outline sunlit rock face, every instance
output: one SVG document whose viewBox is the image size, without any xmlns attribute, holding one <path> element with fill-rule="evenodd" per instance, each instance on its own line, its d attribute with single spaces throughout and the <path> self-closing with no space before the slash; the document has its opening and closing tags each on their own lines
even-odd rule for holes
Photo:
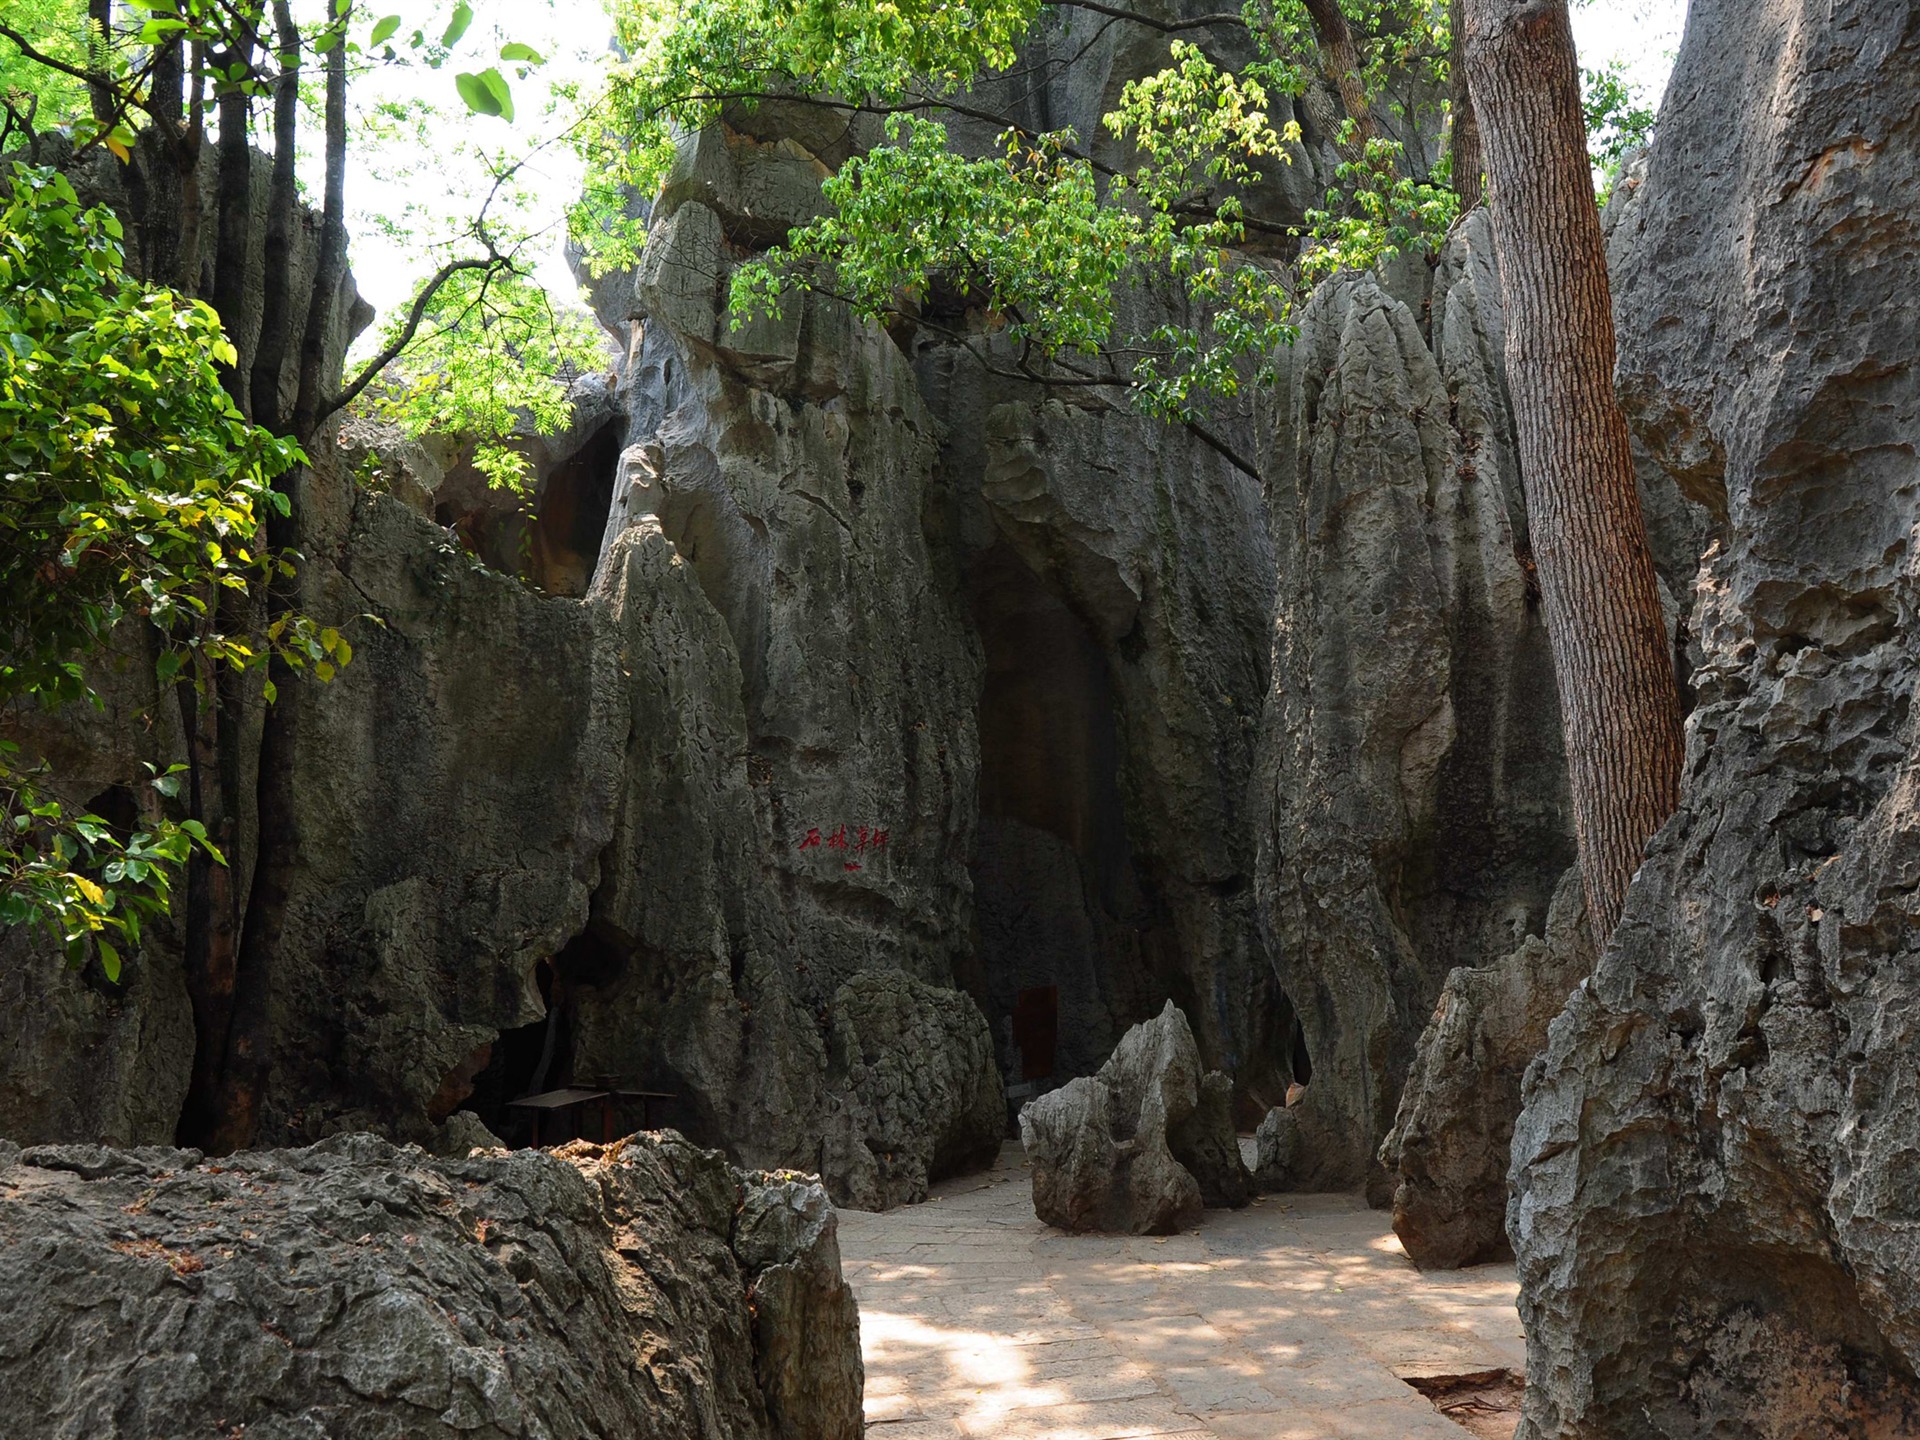
<svg viewBox="0 0 1920 1440">
<path fill-rule="evenodd" d="M 191 1150 L 0 1145 L 0 1313 L 15 1341 L 0 1356 L 13 1405 L 7 1432 L 24 1440 L 79 1434 L 393 1437 L 645 1435 L 663 1440 L 858 1440 L 863 1386 L 857 1307 L 840 1271 L 836 1216 L 817 1183 L 740 1172 L 675 1136 L 636 1136 L 621 1145 L 440 1160 L 365 1135 L 339 1137 L 309 1149 L 254 1152 L 213 1165 Z"/>
<path fill-rule="evenodd" d="M 1913 449 L 1920 422 L 1914 287 L 1920 276 L 1915 94 L 1920 48 L 1911 6 L 1863 3 L 1748 5 L 1695 0 L 1632 229 L 1615 233 L 1622 389 L 1641 438 L 1690 494 L 1725 516 L 1725 539 L 1704 567 L 1693 626 L 1703 648 L 1681 809 L 1651 848 L 1613 943 L 1553 1029 L 1514 1137 L 1510 1231 L 1520 1264 L 1529 1352 L 1526 1437 L 1891 1436 L 1920 1432 L 1920 1201 L 1912 1159 L 1920 1147 L 1912 1068 L 1920 1003 L 1916 750 L 1911 702 L 1916 667 L 1914 534 L 1920 508 Z"/>
</svg>

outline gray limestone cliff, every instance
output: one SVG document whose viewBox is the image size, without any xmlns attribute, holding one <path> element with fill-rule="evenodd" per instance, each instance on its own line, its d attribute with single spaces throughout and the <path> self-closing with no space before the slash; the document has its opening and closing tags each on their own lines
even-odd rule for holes
<svg viewBox="0 0 1920 1440">
<path fill-rule="evenodd" d="M 1920 950 L 1920 756 L 1913 725 L 1920 387 L 1916 380 L 1920 121 L 1920 10 L 1908 3 L 1787 3 L 1766 7 L 1696 0 L 1632 222 L 1614 235 L 1623 394 L 1641 439 L 1690 495 L 1725 518 L 1724 538 L 1704 564 L 1693 625 L 1702 649 L 1680 811 L 1652 844 L 1610 948 L 1553 1026 L 1515 1131 L 1509 1229 L 1519 1261 L 1530 1356 L 1523 1437 L 1861 1437 L 1920 1433 L 1920 1108 L 1913 1089 Z"/>
<path fill-rule="evenodd" d="M 1498 961 L 1540 932 L 1570 856 L 1554 706 L 1501 379 L 1499 284 L 1482 215 L 1465 221 L 1437 262 L 1333 279 L 1308 303 L 1274 403 L 1223 411 L 1208 438 L 1134 414 L 1119 394 L 1037 385 L 1010 370 L 1011 347 L 937 286 L 920 314 L 884 332 L 817 295 L 740 326 L 725 313 L 732 268 L 819 210 L 819 181 L 874 135 L 834 109 L 782 101 L 683 137 L 636 270 L 594 282 L 611 369 L 578 381 L 567 434 L 522 437 L 536 482 L 526 501 L 489 491 L 456 445 L 348 425 L 346 465 L 324 456 L 301 488 L 302 606 L 350 636 L 358 658 L 328 687 L 292 683 L 274 710 L 243 709 L 271 817 L 241 804 L 227 836 L 238 980 L 220 996 L 159 931 L 119 989 L 28 956 L 5 968 L 21 1022 L 0 1049 L 0 1134 L 165 1143 L 232 1100 L 255 1144 L 301 1144 L 356 1128 L 445 1148 L 481 1121 L 516 1144 L 532 1136 L 516 1097 L 568 1083 L 660 1093 L 614 1108 L 613 1125 L 667 1124 L 745 1164 L 817 1171 L 839 1203 L 891 1206 L 990 1156 L 1007 1131 L 1006 1087 L 1044 1089 L 1097 1072 L 1128 1030 L 1173 1004 L 1190 1018 L 1209 1109 L 1248 1127 L 1270 1111 L 1273 1184 L 1391 1188 L 1374 1159 L 1449 973 Z M 1044 21 L 1026 82 L 985 97 L 1121 155 L 1097 123 L 1127 82 L 1161 66 L 1168 41 L 1073 11 Z M 78 802 L 128 793 L 140 766 L 183 751 L 131 658 L 107 718 L 41 737 Z M 1296 223 L 1331 171 L 1328 92 L 1291 101 L 1303 137 L 1246 198 L 1263 223 Z M 1145 286 L 1119 300 L 1132 329 L 1182 318 L 1180 302 Z"/>
</svg>

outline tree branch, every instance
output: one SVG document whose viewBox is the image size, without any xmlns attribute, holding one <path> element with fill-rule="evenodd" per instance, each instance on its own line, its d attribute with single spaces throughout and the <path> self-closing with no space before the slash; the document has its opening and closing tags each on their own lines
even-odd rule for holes
<svg viewBox="0 0 1920 1440">
<path fill-rule="evenodd" d="M 1095 0 L 1053 0 L 1061 8 L 1075 8 L 1133 23 L 1167 34 L 1171 34 L 1220 25 L 1230 25 L 1246 28 L 1246 22 L 1242 14 L 1221 12 L 1181 21 L 1165 21 L 1128 10 L 1099 3 Z"/>
<path fill-rule="evenodd" d="M 507 257 L 492 255 L 484 258 L 475 257 L 449 262 L 441 267 L 421 290 L 410 307 L 407 319 L 399 335 L 364 365 L 356 378 L 322 407 L 315 422 L 323 421 L 357 399 L 379 374 L 411 344 L 433 300 L 443 286 L 458 273 L 479 270 L 507 270 L 513 268 Z"/>
</svg>

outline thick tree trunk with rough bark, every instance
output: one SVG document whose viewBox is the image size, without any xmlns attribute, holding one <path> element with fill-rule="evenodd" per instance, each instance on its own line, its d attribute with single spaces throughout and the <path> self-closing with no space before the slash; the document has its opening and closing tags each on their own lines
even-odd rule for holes
<svg viewBox="0 0 1920 1440">
<path fill-rule="evenodd" d="M 1531 535 L 1559 692 L 1580 861 L 1596 937 L 1605 945 L 1648 840 L 1675 808 L 1683 753 L 1677 689 L 1635 477 L 1627 426 L 1613 389 L 1615 349 L 1610 290 L 1588 159 L 1575 54 L 1565 0 L 1463 0 L 1460 45 L 1481 130 L 1491 210 L 1506 299 L 1506 354 Z"/>
</svg>

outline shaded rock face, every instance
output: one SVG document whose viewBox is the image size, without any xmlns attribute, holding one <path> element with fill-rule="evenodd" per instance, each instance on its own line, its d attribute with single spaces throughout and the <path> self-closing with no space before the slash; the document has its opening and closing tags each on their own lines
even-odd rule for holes
<svg viewBox="0 0 1920 1440">
<path fill-rule="evenodd" d="M 1556 880 L 1573 858 L 1550 657 L 1533 585 L 1502 373 L 1498 281 L 1485 214 L 1474 214 L 1452 236 L 1429 299 L 1430 332 L 1372 277 L 1342 276 L 1319 288 L 1305 309 L 1276 416 L 1269 493 L 1279 572 L 1272 687 L 1261 730 L 1258 895 L 1273 964 L 1298 1013 L 1312 1070 L 1305 1097 L 1274 1123 L 1287 1128 L 1285 1174 L 1268 1165 L 1269 1181 L 1304 1188 L 1368 1187 L 1383 1202 L 1388 1188 L 1374 1154 L 1389 1128 L 1418 1038 L 1450 969 L 1500 957 L 1543 924 Z"/>
<path fill-rule="evenodd" d="M 1183 1015 L 1170 1001 L 1159 1016 L 1130 1029 L 1097 1075 L 1078 1079 L 1029 1103 L 1020 1113 L 1021 1135 L 1031 1169 L 1035 1213 L 1044 1221 L 1065 1230 L 1165 1235 L 1193 1224 L 1206 1206 L 1244 1206 L 1252 1194 L 1230 1119 L 1231 1082 L 1219 1072 L 1203 1072 L 1190 1027 Z"/>
<path fill-rule="evenodd" d="M 1258 717 L 1268 689 L 1274 564 L 1260 484 L 1188 431 L 1142 418 L 1110 395 L 1047 390 L 993 373 L 942 328 L 976 329 L 966 316 L 939 313 L 904 337 L 923 396 L 944 427 L 936 472 L 955 559 L 986 662 L 979 708 L 979 823 L 972 867 L 978 938 L 962 981 L 988 1014 L 1008 1081 L 1044 1084 L 1093 1073 L 1127 1030 L 1173 1000 L 1189 1018 L 1204 1061 L 1234 1077 L 1237 1111 L 1249 1121 L 1282 1097 L 1292 1076 L 1293 1013 L 1267 958 L 1253 901 L 1254 819 L 1249 800 Z M 1069 8 L 1046 20 L 1011 76 L 982 83 L 980 103 L 1042 129 L 1071 127 L 1102 163 L 1128 164 L 1127 148 L 1102 125 L 1127 84 L 1167 64 L 1167 36 Z M 1312 116 L 1300 111 L 1305 135 L 1245 198 L 1251 215 L 1279 226 L 1299 222 L 1335 163 Z M 1178 297 L 1142 288 L 1117 297 L 1124 327 L 1138 334 L 1188 318 Z M 957 143 L 983 153 L 998 149 L 997 127 L 963 120 L 952 126 Z M 1243 456 L 1257 455 L 1251 415 L 1225 414 L 1216 423 Z M 1014 1017 L 1036 1001 L 1054 1020 L 1052 1045 L 1036 1044 Z M 1233 30 L 1192 32 L 1223 63 L 1238 64 Z M 1016 370 L 1017 350 L 975 334 L 996 369 Z M 1169 15 L 1207 14 L 1200 0 L 1177 0 Z"/>
<path fill-rule="evenodd" d="M 593 594 L 620 627 L 623 665 L 646 672 L 627 738 L 624 788 L 589 931 L 610 962 L 577 974 L 567 996 L 574 1073 L 635 1076 L 681 1097 L 668 1117 L 754 1161 L 820 1168 L 842 1201 L 874 1208 L 924 1196 L 929 1179 L 992 1156 L 1006 1121 L 986 1028 L 971 1000 L 950 987 L 970 941 L 979 647 L 928 530 L 936 433 L 897 345 L 826 300 L 797 299 L 783 318 L 732 331 L 724 316 L 727 274 L 740 249 L 817 208 L 823 164 L 789 135 L 766 139 L 718 127 L 690 138 L 657 208 L 646 262 L 625 287 L 603 285 L 597 303 L 608 329 L 634 340 L 620 383 L 631 418 Z"/>
<path fill-rule="evenodd" d="M 1189 435 L 1106 408 L 1069 406 L 990 379 L 973 360 L 930 345 L 918 355 L 924 385 L 951 422 L 942 464 L 962 513 L 966 587 L 988 662 L 980 703 L 980 824 L 972 871 L 978 917 L 978 946 L 964 980 L 1001 1028 L 996 1034 L 1011 1080 L 1088 1075 L 1125 1032 L 1172 997 L 1190 1016 L 1207 1063 L 1227 1070 L 1257 1110 L 1285 1093 L 1292 1017 L 1268 964 L 1251 902 L 1252 827 L 1247 802 L 1257 711 L 1266 686 L 1265 623 L 1273 572 L 1257 485 Z M 1056 991 L 1058 1044 L 1051 1067 L 1018 1047 L 1011 1020 L 1023 992 Z"/>
<path fill-rule="evenodd" d="M 966 998 L 896 971 L 869 971 L 854 976 L 836 993 L 831 1048 L 832 1073 L 852 1097 L 847 1118 L 857 1129 L 845 1169 L 851 1175 L 870 1165 L 874 1173 L 848 1188 L 877 1191 L 878 1208 L 926 1199 L 930 1178 L 991 1166 L 1007 1129 L 1003 1087 L 984 1019 Z"/>
<path fill-rule="evenodd" d="M 1529 936 L 1515 952 L 1484 967 L 1455 969 L 1446 979 L 1432 1020 L 1422 1035 L 1400 1099 L 1395 1125 L 1382 1146 L 1380 1162 L 1393 1181 L 1393 1225 L 1408 1256 L 1422 1268 L 1455 1268 L 1509 1256 L 1505 1225 L 1508 1169 L 1514 1123 L 1521 1107 L 1521 1082 L 1528 1066 L 1546 1047 L 1549 1024 L 1565 1005 L 1568 994 L 1592 971 L 1594 958 L 1577 871 L 1569 869 L 1556 892 L 1544 937 Z"/>
<path fill-rule="evenodd" d="M 1688 492 L 1726 516 L 1725 540 L 1704 566 L 1694 623 L 1703 650 L 1681 808 L 1650 848 L 1611 946 L 1553 1027 L 1515 1132 L 1509 1229 L 1519 1261 L 1529 1350 L 1525 1436 L 1854 1437 L 1920 1434 L 1920 1234 L 1913 1158 L 1920 1146 L 1912 1071 L 1920 1004 L 1915 892 L 1920 869 L 1920 755 L 1913 728 L 1916 602 L 1914 538 L 1920 503 L 1911 447 L 1920 430 L 1919 325 L 1910 298 L 1920 273 L 1915 214 L 1920 28 L 1911 5 L 1746 5 L 1696 0 L 1629 235 L 1616 232 L 1622 388 L 1642 438 Z"/>
<path fill-rule="evenodd" d="M 397 426 L 360 417 L 349 418 L 340 428 L 343 451 L 358 478 L 455 532 L 464 548 L 492 568 L 520 578 L 543 593 L 579 598 L 587 593 L 600 559 L 606 518 L 627 428 L 610 372 L 578 377 L 568 389 L 572 420 L 564 434 L 522 434 L 510 443 L 527 465 L 525 495 L 496 487 L 474 464 L 474 445 L 457 437 L 434 434 L 409 439 Z"/>
<path fill-rule="evenodd" d="M 1284 1091 L 1291 1016 L 1265 961 L 1252 912 L 1245 796 L 1255 710 L 1267 686 L 1262 635 L 1272 579 L 1257 488 L 1193 442 L 1109 409 L 1069 410 L 930 341 L 881 335 L 820 298 L 796 298 L 782 317 L 734 328 L 723 313 L 727 274 L 736 257 L 817 208 L 819 177 L 864 137 L 796 107 L 775 107 L 690 138 L 652 216 L 654 241 L 638 274 L 596 290 L 601 320 L 631 343 L 620 383 L 632 418 L 595 594 L 649 620 L 625 655 L 657 642 L 670 702 L 637 713 L 629 732 L 628 787 L 589 930 L 630 959 L 569 992 L 574 1074 L 637 1074 L 684 1097 L 670 1118 L 758 1163 L 818 1164 L 844 1202 L 877 1206 L 922 1196 L 929 1178 L 991 1156 L 1005 1122 L 998 1082 L 1090 1073 L 1124 1030 L 1174 996 L 1200 1016 L 1203 1052 L 1267 1095 Z M 1023 994 L 1057 993 L 1051 1063 L 1022 1048 L 1010 1022 Z M 633 577 L 635 535 L 648 538 L 645 584 Z"/>
<path fill-rule="evenodd" d="M 609 1436 L 855 1440 L 861 1432 L 862 1372 L 855 1301 L 840 1275 L 834 1215 L 818 1185 L 741 1173 L 674 1136 L 640 1136 L 614 1146 L 436 1161 L 367 1136 L 342 1136 L 306 1150 L 249 1153 L 216 1167 L 189 1150 L 0 1146 L 0 1310 L 7 1322 L 0 1367 L 14 1401 L 9 1433 L 24 1437 L 245 1433 L 262 1437 Z"/>
<path fill-rule="evenodd" d="M 262 1141 L 299 1141 L 376 1125 L 415 1139 L 465 1096 L 441 1092 L 480 1046 L 543 1015 L 534 969 L 585 928 L 601 855 L 612 834 L 628 694 L 601 610 L 536 593 L 473 559 L 449 534 L 392 499 L 345 486 L 307 486 L 303 602 L 312 614 L 378 616 L 349 628 L 357 656 L 330 685 L 290 687 L 279 708 L 276 762 L 296 776 L 287 827 L 297 848 L 289 866 L 273 965 L 271 1073 L 261 1111 Z"/>
</svg>

